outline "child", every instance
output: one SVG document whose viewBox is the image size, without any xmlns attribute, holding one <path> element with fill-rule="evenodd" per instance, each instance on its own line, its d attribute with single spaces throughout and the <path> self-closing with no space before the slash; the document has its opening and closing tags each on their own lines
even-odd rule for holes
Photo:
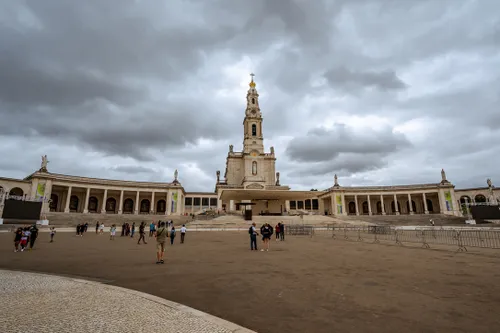
<svg viewBox="0 0 500 333">
<path fill-rule="evenodd" d="M 23 233 L 23 232 L 22 228 L 19 227 L 15 232 L 14 244 L 15 250 L 14 248 L 14 252 L 18 252 L 19 250 L 19 246 Z"/>
<path fill-rule="evenodd" d="M 23 231 L 20 243 L 21 248 L 21 252 L 23 252 L 27 245 L 30 234 L 29 228 L 24 228 Z"/>
<path fill-rule="evenodd" d="M 114 240 L 116 232 L 116 226 L 117 225 L 113 224 L 110 229 L 110 240 Z"/>
<path fill-rule="evenodd" d="M 52 244 L 54 237 L 54 236 L 56 232 L 55 227 L 51 227 L 50 230 L 50 241 Z"/>
</svg>

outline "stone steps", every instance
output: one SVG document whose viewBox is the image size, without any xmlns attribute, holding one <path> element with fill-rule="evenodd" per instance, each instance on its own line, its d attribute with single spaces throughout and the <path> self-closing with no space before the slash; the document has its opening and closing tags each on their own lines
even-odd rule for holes
<svg viewBox="0 0 500 333">
<path fill-rule="evenodd" d="M 339 220 L 348 222 L 349 221 L 360 221 L 373 223 L 379 225 L 395 225 L 404 226 L 406 225 L 417 226 L 421 225 L 426 226 L 430 225 L 430 220 L 432 219 L 436 225 L 464 225 L 466 219 L 462 217 L 453 216 L 441 214 L 430 214 L 426 215 L 374 215 L 370 216 L 366 215 L 354 216 L 341 216 L 335 217 Z"/>
<path fill-rule="evenodd" d="M 184 216 L 172 215 L 168 216 L 162 215 L 143 215 L 121 214 L 89 214 L 67 213 L 47 213 L 46 216 L 51 226 L 75 226 L 80 223 L 87 223 L 90 225 L 95 225 L 97 221 L 107 226 L 114 224 L 121 225 L 124 223 L 134 223 L 139 224 L 143 221 L 148 224 L 153 221 L 163 220 L 161 221 L 172 220 L 176 226 L 177 225 L 184 224 L 192 220 L 190 216 Z"/>
</svg>

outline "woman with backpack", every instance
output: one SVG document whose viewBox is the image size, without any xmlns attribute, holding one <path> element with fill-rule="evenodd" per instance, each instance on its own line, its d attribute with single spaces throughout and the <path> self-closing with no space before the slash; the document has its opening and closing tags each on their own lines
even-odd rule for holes
<svg viewBox="0 0 500 333">
<path fill-rule="evenodd" d="M 271 237 L 273 233 L 273 227 L 268 223 L 266 223 L 261 227 L 260 232 L 261 230 L 262 239 L 264 244 L 263 246 L 264 248 L 260 250 L 262 251 L 269 251 L 269 246 Z"/>
</svg>

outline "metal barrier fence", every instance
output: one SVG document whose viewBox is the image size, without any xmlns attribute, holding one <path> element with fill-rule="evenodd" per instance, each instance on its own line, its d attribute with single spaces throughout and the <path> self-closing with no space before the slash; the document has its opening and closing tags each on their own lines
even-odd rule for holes
<svg viewBox="0 0 500 333">
<path fill-rule="evenodd" d="M 315 233 L 315 227 L 310 225 L 285 225 L 285 233 L 286 235 L 297 236 L 308 236 L 312 237 Z"/>
<path fill-rule="evenodd" d="M 458 247 L 457 251 L 467 251 L 467 247 L 476 247 L 483 248 L 500 249 L 500 229 L 454 229 L 448 228 L 444 229 L 429 227 L 418 227 L 411 230 L 390 226 L 374 226 L 352 227 L 327 226 L 326 228 L 320 228 L 323 233 L 325 233 L 335 239 L 340 239 L 356 241 L 362 241 L 374 243 L 391 243 L 399 245 L 404 245 L 404 243 L 415 243 L 422 244 L 422 247 L 429 249 L 431 244 L 440 245 L 450 245 Z"/>
</svg>

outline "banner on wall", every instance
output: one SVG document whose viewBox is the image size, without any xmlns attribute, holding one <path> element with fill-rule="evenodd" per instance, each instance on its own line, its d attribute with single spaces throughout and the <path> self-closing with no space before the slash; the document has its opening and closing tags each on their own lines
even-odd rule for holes
<svg viewBox="0 0 500 333">
<path fill-rule="evenodd" d="M 46 188 L 45 184 L 38 184 L 37 187 L 36 197 L 44 197 L 45 193 L 45 186 Z"/>
<path fill-rule="evenodd" d="M 342 199 L 340 195 L 338 195 L 336 196 L 337 206 L 337 212 L 338 214 L 342 214 Z"/>
<path fill-rule="evenodd" d="M 176 212 L 176 204 L 178 197 L 178 193 L 176 192 L 172 194 L 171 211 L 172 212 Z"/>
<path fill-rule="evenodd" d="M 446 203 L 447 211 L 451 211 L 452 209 L 452 201 L 451 194 L 448 190 L 446 193 L 445 191 L 445 199 Z"/>
</svg>

